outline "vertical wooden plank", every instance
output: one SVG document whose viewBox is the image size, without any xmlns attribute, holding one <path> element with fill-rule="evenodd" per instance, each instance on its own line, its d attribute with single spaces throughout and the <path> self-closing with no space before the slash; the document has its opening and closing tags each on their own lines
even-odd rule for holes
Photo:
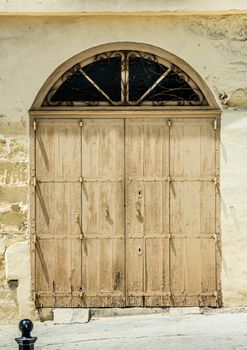
<svg viewBox="0 0 247 350">
<path fill-rule="evenodd" d="M 54 178 L 55 170 L 55 126 L 54 121 L 52 122 L 37 121 L 36 140 L 36 173 L 39 178 L 46 177 Z"/>
<path fill-rule="evenodd" d="M 201 175 L 206 176 L 211 176 L 216 173 L 215 172 L 216 152 L 216 145 L 215 138 L 217 131 L 215 131 L 213 126 L 214 120 L 211 119 L 209 120 L 202 119 L 200 122 L 201 131 L 200 146 L 200 155 L 201 159 L 200 166 L 200 171 Z"/>
<path fill-rule="evenodd" d="M 215 212 L 216 208 L 215 207 L 215 185 L 213 181 L 206 181 L 200 183 L 200 194 L 201 192 L 200 201 L 200 231 L 202 235 L 205 234 L 214 234 L 215 232 L 215 219 L 216 221 Z"/>
<path fill-rule="evenodd" d="M 54 203 L 55 199 L 55 183 L 39 183 L 38 181 L 36 188 L 36 218 L 37 232 L 37 236 L 44 236 L 51 237 L 54 235 L 54 231 L 55 227 L 54 228 L 55 207 Z"/>
<path fill-rule="evenodd" d="M 80 213 L 81 202 L 80 197 L 80 183 L 66 183 L 62 182 L 55 184 L 55 197 L 54 201 L 55 213 L 54 212 L 55 220 L 54 235 L 56 247 L 55 256 L 55 264 L 56 268 L 54 281 L 56 289 L 56 293 L 66 293 L 68 294 L 75 290 L 79 290 L 81 283 L 81 257 L 80 250 L 75 248 L 75 241 L 80 244 L 77 237 L 80 235 L 80 226 L 76 218 L 77 213 Z M 72 295 L 70 300 L 68 295 L 64 297 L 56 297 L 56 303 L 60 306 L 72 306 Z M 74 271 L 72 268 L 73 265 Z"/>
<path fill-rule="evenodd" d="M 100 268 L 99 281 L 100 291 L 102 292 L 106 292 L 113 291 L 113 279 L 112 281 L 113 273 L 113 262 L 112 249 L 113 241 L 109 239 L 103 239 L 99 240 L 99 242 L 100 247 L 99 248 L 99 260 L 101 265 Z"/>
<path fill-rule="evenodd" d="M 77 213 L 80 213 L 80 183 L 66 183 L 62 182 L 55 184 L 55 199 L 54 197 L 55 205 L 55 221 L 54 234 L 60 236 L 64 236 L 70 238 L 75 237 L 80 234 L 80 226 L 77 220 Z"/>
<path fill-rule="evenodd" d="M 185 289 L 185 238 L 174 237 L 171 239 L 170 248 L 170 288 L 172 292 L 173 295 L 180 294 L 184 293 Z M 179 302 L 177 305 L 176 304 L 174 305 L 179 306 Z M 174 302 L 171 299 L 172 303 Z"/>
<path fill-rule="evenodd" d="M 142 238 L 138 239 L 135 238 L 131 239 L 127 239 L 126 246 L 127 282 L 126 280 L 127 288 L 127 306 L 144 306 L 142 294 L 143 294 L 143 282 L 144 284 L 143 275 L 144 271 L 143 270 L 143 259 L 144 247 Z"/>
<path fill-rule="evenodd" d="M 80 137 L 81 139 L 80 131 L 79 122 L 68 122 L 68 121 L 64 123 L 62 122 L 57 122 L 55 126 L 55 151 L 54 174 L 57 180 L 60 178 L 69 180 L 70 179 L 77 179 L 80 177 L 81 169 L 81 152 Z"/>
<path fill-rule="evenodd" d="M 55 266 L 54 263 L 54 240 L 48 237 L 42 239 L 38 239 L 36 245 L 36 270 L 35 276 L 36 280 L 37 304 L 38 307 L 54 307 L 53 286 L 53 279 Z M 48 294 L 42 294 L 46 292 Z"/>
<path fill-rule="evenodd" d="M 154 292 L 152 291 L 160 292 L 164 289 L 163 280 L 164 270 L 163 272 L 164 266 L 162 262 L 163 260 L 164 250 L 163 243 L 162 239 L 158 238 L 147 238 L 146 241 L 146 275 L 147 273 L 146 290 L 148 292 Z"/>
</svg>

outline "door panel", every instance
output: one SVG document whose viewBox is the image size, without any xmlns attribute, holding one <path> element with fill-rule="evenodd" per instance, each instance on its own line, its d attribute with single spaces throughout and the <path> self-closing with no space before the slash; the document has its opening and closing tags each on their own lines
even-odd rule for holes
<svg viewBox="0 0 247 350">
<path fill-rule="evenodd" d="M 126 233 L 127 259 L 126 257 L 127 279 L 127 304 L 130 306 L 145 306 L 145 300 L 149 307 L 154 304 L 161 305 L 167 296 L 167 291 L 168 285 L 165 280 L 168 275 L 168 255 L 167 246 L 169 238 L 169 188 L 168 184 L 169 168 L 169 142 L 167 121 L 158 119 L 148 120 L 142 119 L 140 120 L 126 120 L 126 212 L 127 218 Z M 157 248 L 158 250 L 153 258 L 152 253 Z"/>
<path fill-rule="evenodd" d="M 36 138 L 36 251 L 35 265 L 36 275 L 36 301 L 39 306 L 48 307 L 81 306 L 81 299 L 79 296 L 81 284 L 81 260 L 80 227 L 76 219 L 76 215 L 80 213 L 81 203 L 81 186 L 79 182 L 80 170 L 77 165 L 81 162 L 80 139 L 80 131 L 79 122 L 71 122 L 48 121 L 37 123 Z"/>
<path fill-rule="evenodd" d="M 82 251 L 83 281 L 83 305 L 88 306 L 125 306 L 125 263 L 124 254 L 125 250 L 124 231 L 124 121 L 120 120 L 92 120 L 84 120 L 82 131 L 82 174 L 83 178 L 82 195 L 82 229 L 84 237 L 84 247 Z"/>
<path fill-rule="evenodd" d="M 170 276 L 171 290 L 174 305 L 206 305 L 216 306 L 216 265 L 215 261 L 216 251 L 215 237 L 216 229 L 215 225 L 216 219 L 216 188 L 213 180 L 216 173 L 215 142 L 216 136 L 211 120 L 178 119 L 174 121 L 170 131 L 170 161 L 172 181 L 170 187 L 170 227 L 171 237 Z M 206 277 L 210 275 L 210 282 Z M 207 250 L 207 257 L 204 255 Z"/>
</svg>

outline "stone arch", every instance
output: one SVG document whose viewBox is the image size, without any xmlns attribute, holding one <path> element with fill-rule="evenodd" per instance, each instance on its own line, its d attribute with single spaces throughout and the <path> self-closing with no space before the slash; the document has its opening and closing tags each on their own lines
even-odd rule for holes
<svg viewBox="0 0 247 350">
<path fill-rule="evenodd" d="M 194 101 L 174 103 L 153 103 L 153 107 L 157 106 L 164 109 L 175 108 L 182 109 L 180 108 L 192 109 L 196 108 L 210 110 L 218 110 L 220 109 L 212 93 L 206 83 L 201 77 L 190 65 L 180 58 L 175 55 L 160 48 L 147 44 L 124 42 L 104 44 L 84 51 L 72 57 L 59 66 L 48 78 L 39 91 L 30 110 L 41 110 L 57 109 L 64 110 L 88 107 L 79 104 L 67 103 L 45 103 L 51 91 L 60 87 L 62 82 L 78 70 L 78 68 L 90 65 L 96 57 L 101 57 L 105 55 L 127 52 L 134 52 L 140 54 L 145 59 L 148 57 L 154 57 L 160 67 L 165 67 L 172 72 L 173 76 L 175 73 L 187 81 L 192 90 L 197 91 L 196 98 Z M 110 103 L 110 107 L 103 103 L 104 107 L 111 108 L 116 106 L 125 108 L 129 106 L 141 107 L 139 103 L 127 103 L 127 105 L 122 103 Z M 146 102 L 145 104 L 150 105 L 151 103 Z M 167 75 L 164 69 L 164 75 Z"/>
</svg>

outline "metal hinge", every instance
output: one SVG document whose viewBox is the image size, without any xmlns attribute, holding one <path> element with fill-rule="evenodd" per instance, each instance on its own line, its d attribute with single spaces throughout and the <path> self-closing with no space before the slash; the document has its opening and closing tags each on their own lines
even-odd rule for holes
<svg viewBox="0 0 247 350">
<path fill-rule="evenodd" d="M 172 122 L 173 121 L 169 120 L 167 122 L 168 127 L 171 127 L 172 126 Z"/>
<path fill-rule="evenodd" d="M 81 128 L 83 125 L 83 121 L 81 120 L 79 125 L 80 125 Z"/>
<path fill-rule="evenodd" d="M 35 188 L 37 184 L 37 180 L 35 176 L 33 179 L 33 185 Z"/>
<path fill-rule="evenodd" d="M 33 238 L 33 243 L 36 244 L 37 242 L 37 235 L 34 235 Z"/>
<path fill-rule="evenodd" d="M 33 124 L 33 130 L 36 131 L 36 121 L 34 121 Z"/>
<path fill-rule="evenodd" d="M 214 238 L 216 244 L 218 240 L 218 236 L 215 232 L 213 235 L 212 233 L 212 238 Z"/>
<path fill-rule="evenodd" d="M 219 178 L 218 180 L 217 176 L 215 176 L 212 178 L 212 182 L 214 182 L 215 186 L 219 187 L 220 183 L 219 182 Z"/>
<path fill-rule="evenodd" d="M 84 180 L 82 176 L 79 178 L 79 182 L 82 183 L 84 182 Z"/>
<path fill-rule="evenodd" d="M 217 130 L 218 125 L 217 120 L 216 118 L 214 121 L 213 128 L 214 126 L 214 130 Z"/>
<path fill-rule="evenodd" d="M 33 292 L 33 300 L 36 301 L 37 297 L 37 292 Z"/>
</svg>

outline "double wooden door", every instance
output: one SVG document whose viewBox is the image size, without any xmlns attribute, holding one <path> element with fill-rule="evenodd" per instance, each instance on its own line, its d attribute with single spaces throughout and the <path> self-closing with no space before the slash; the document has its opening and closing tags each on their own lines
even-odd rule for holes
<svg viewBox="0 0 247 350">
<path fill-rule="evenodd" d="M 220 265 L 218 195 L 217 134 L 212 119 L 153 119 L 95 119 L 73 120 L 36 120 L 35 137 L 35 172 L 34 177 L 35 193 L 35 228 L 33 234 L 33 287 L 37 305 L 41 307 L 109 307 L 140 306 L 219 305 L 220 282 L 218 277 Z"/>
</svg>

